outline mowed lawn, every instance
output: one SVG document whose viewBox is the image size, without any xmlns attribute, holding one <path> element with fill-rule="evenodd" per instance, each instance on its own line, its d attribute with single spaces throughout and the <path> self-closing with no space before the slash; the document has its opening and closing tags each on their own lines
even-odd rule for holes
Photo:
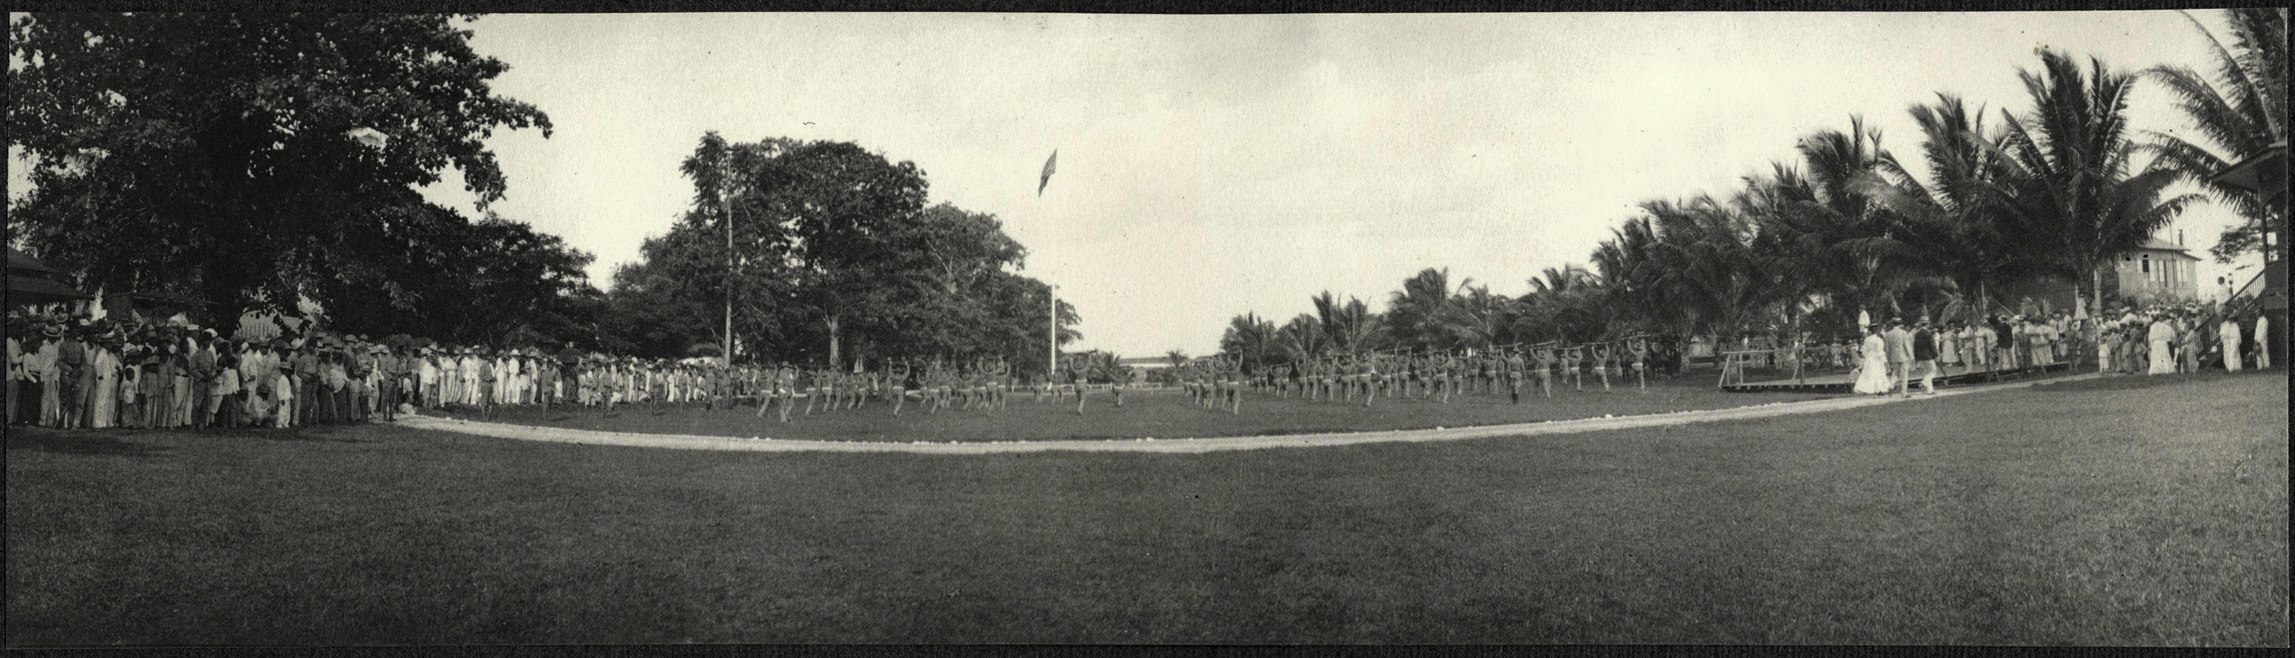
<svg viewBox="0 0 2295 658">
<path fill-rule="evenodd" d="M 1653 383 L 1645 394 L 1629 385 L 1604 393 L 1590 377 L 1587 391 L 1557 390 L 1553 399 L 1527 398 L 1517 406 L 1500 393 L 1456 396 L 1447 404 L 1435 400 L 1378 398 L 1366 409 L 1358 397 L 1354 404 L 1277 397 L 1273 392 L 1247 392 L 1239 413 L 1196 406 L 1179 390 L 1127 392 L 1123 409 L 1114 407 L 1112 394 L 1097 391 L 1088 396 L 1084 415 L 1076 414 L 1075 397 L 1038 399 L 1032 394 L 1012 394 L 1004 410 L 960 410 L 958 400 L 948 409 L 929 414 L 911 399 L 896 418 L 887 404 L 872 402 L 858 409 L 806 414 L 801 400 L 787 423 L 779 422 L 776 407 L 761 419 L 747 403 L 734 411 L 708 411 L 698 404 L 618 406 L 609 414 L 596 409 L 559 406 L 547 412 L 535 407 L 501 408 L 494 421 L 596 430 L 813 440 L 942 442 L 1100 438 L 1185 438 L 1474 426 L 1734 407 L 1821 398 L 1827 395 L 1802 393 L 1732 393 L 1720 391 L 1709 377 L 1693 377 Z M 465 408 L 435 415 L 478 419 Z"/>
<path fill-rule="evenodd" d="M 8 433 L 8 626 L 10 645 L 742 642 L 1143 642 L 1900 643 L 2286 646 L 2289 631 L 2287 382 L 2279 373 L 2107 379 L 1765 420 L 1560 436 L 1179 455 L 1058 453 L 984 456 L 730 453 L 535 443 L 378 427 L 241 435 Z"/>
</svg>

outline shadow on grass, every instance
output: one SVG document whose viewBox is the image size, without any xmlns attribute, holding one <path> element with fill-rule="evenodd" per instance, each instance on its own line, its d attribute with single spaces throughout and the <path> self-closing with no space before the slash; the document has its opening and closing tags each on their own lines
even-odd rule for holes
<svg viewBox="0 0 2295 658">
<path fill-rule="evenodd" d="M 137 457 L 152 457 L 165 455 L 172 451 L 168 448 L 124 441 L 116 435 L 97 433 L 93 431 L 67 431 L 20 427 L 10 427 L 6 443 L 8 451 L 27 450 L 65 454 L 94 455 L 115 455 Z"/>
</svg>

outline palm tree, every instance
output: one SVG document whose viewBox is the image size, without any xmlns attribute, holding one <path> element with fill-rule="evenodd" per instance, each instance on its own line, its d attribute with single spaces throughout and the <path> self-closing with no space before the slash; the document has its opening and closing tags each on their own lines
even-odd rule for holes
<svg viewBox="0 0 2295 658">
<path fill-rule="evenodd" d="M 1591 270 L 1576 264 L 1567 264 L 1559 268 L 1548 267 L 1529 281 L 1531 289 L 1520 301 L 1530 309 L 1532 330 L 1523 333 L 1543 337 L 1556 337 L 1572 342 L 1591 339 L 1609 331 L 1610 321 L 1619 315 L 1609 306 L 1602 278 Z"/>
<path fill-rule="evenodd" d="M 2001 177 L 1999 138 L 1987 132 L 1981 107 L 1974 112 L 1956 95 L 1938 93 L 1936 103 L 1912 106 L 1910 113 L 1923 132 L 1922 155 L 1930 175 L 1925 182 L 1917 178 L 1894 155 L 1883 155 L 1878 167 L 1893 186 L 1868 188 L 1875 201 L 1895 213 L 1916 268 L 1951 281 L 1963 301 L 1972 292 L 1979 311 L 1989 307 L 1989 285 L 2024 273 L 2026 260 L 2002 231 L 2004 204 L 1993 194 Z"/>
<path fill-rule="evenodd" d="M 1333 350 L 1354 353 L 1376 348 L 1385 327 L 1382 316 L 1370 312 L 1361 300 L 1351 297 L 1342 305 L 1332 292 L 1324 291 L 1312 299 L 1316 313 Z"/>
<path fill-rule="evenodd" d="M 1774 302 L 1779 289 L 1777 261 L 1756 249 L 1762 231 L 1750 217 L 1705 195 L 1685 202 L 1651 201 L 1642 205 L 1655 224 L 1661 246 L 1658 285 L 1667 289 L 1666 295 L 1681 305 L 1690 331 L 1702 330 L 1712 335 L 1718 345 L 1726 334 L 1748 328 L 1747 319 L 1761 316 Z"/>
<path fill-rule="evenodd" d="M 1423 350 L 1445 347 L 1442 317 L 1448 312 L 1453 291 L 1451 287 L 1447 269 L 1426 268 L 1403 282 L 1402 289 L 1391 294 L 1387 315 L 1389 328 L 1397 342 L 1408 348 Z"/>
<path fill-rule="evenodd" d="M 1899 238 L 1894 216 L 1873 200 L 1874 193 L 1889 184 L 1880 174 L 1881 163 L 1892 156 L 1880 146 L 1879 129 L 1868 129 L 1859 117 L 1852 117 L 1850 131 L 1823 130 L 1803 138 L 1797 148 L 1808 171 L 1805 178 L 1777 164 L 1769 186 L 1748 210 L 1757 212 L 1765 229 L 1784 232 L 1774 239 L 1794 252 L 1781 261 L 1798 280 L 1822 287 L 1837 305 L 1870 309 L 1895 308 L 1897 294 L 1908 284 L 1910 249 Z"/>
<path fill-rule="evenodd" d="M 1485 286 L 1469 286 L 1452 300 L 1448 310 L 1440 320 L 1446 339 L 1444 347 L 1485 349 L 1514 340 L 1512 329 L 1519 311 L 1517 302 L 1506 296 L 1493 293 Z"/>
<path fill-rule="evenodd" d="M 2002 145 L 2004 174 L 2000 187 L 2008 228 L 2036 251 L 2033 259 L 2074 280 L 2090 278 L 2093 309 L 2102 309 L 2102 266 L 2118 255 L 2141 244 L 2202 196 L 2193 194 L 2168 197 L 2165 190 L 2185 175 L 2161 162 L 2131 176 L 2129 162 L 2136 146 L 2127 137 L 2126 98 L 2134 77 L 2112 70 L 2093 57 L 2086 72 L 2069 55 L 2043 49 L 2041 69 L 2019 71 L 2035 108 L 2023 118 L 2003 111 L 2007 126 Z"/>
<path fill-rule="evenodd" d="M 1598 276 L 1609 284 L 1603 302 L 1613 307 L 1613 316 L 1630 319 L 1646 329 L 1680 326 L 1682 319 L 1679 304 L 1666 296 L 1666 289 L 1658 284 L 1662 273 L 1658 251 L 1661 246 L 1651 217 L 1633 217 L 1612 230 L 1612 236 L 1601 241 L 1589 258 Z"/>
<path fill-rule="evenodd" d="M 1289 362 L 1300 362 L 1322 356 L 1330 350 L 1330 340 L 1323 330 L 1320 322 L 1316 316 L 1311 314 L 1299 314 L 1278 331 L 1277 340 L 1280 349 L 1287 354 Z"/>
<path fill-rule="evenodd" d="M 1575 264 L 1566 264 L 1560 268 L 1551 267 L 1543 268 L 1541 276 L 1531 279 L 1531 296 L 1567 294 L 1598 285 L 1599 277 L 1591 269 Z"/>
<path fill-rule="evenodd" d="M 2231 42 L 2228 46 L 2187 13 L 2195 28 L 2209 37 L 2215 56 L 2211 78 L 2184 66 L 2161 66 L 2145 71 L 2145 77 L 2160 84 L 2178 99 L 2178 104 L 2202 138 L 2193 141 L 2170 133 L 2147 132 L 2151 139 L 2146 148 L 2163 163 L 2200 185 L 2250 221 L 2225 232 L 2212 252 L 2223 261 L 2260 246 L 2263 227 L 2275 225 L 2281 236 L 2287 233 L 2285 196 L 2267 197 L 2251 191 L 2213 185 L 2208 179 L 2233 164 L 2256 155 L 2275 145 L 2286 146 L 2288 11 L 2287 7 L 2227 9 Z"/>
<path fill-rule="evenodd" d="M 1224 353 L 1238 355 L 1242 360 L 1245 373 L 1255 373 L 1269 363 L 1276 332 L 1275 326 L 1252 313 L 1247 313 L 1233 318 L 1221 341 L 1221 348 Z"/>
</svg>

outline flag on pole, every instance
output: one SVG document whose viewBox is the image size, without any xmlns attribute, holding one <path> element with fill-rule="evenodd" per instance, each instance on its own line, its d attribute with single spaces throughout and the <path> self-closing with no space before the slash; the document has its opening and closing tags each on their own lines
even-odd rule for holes
<svg viewBox="0 0 2295 658">
<path fill-rule="evenodd" d="M 1044 165 L 1040 176 L 1039 191 L 1039 197 L 1056 169 L 1057 150 L 1056 148 Z"/>
</svg>

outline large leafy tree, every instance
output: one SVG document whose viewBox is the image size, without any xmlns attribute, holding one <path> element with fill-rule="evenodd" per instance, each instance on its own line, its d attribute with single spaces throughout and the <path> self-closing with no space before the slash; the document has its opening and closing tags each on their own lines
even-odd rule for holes
<svg viewBox="0 0 2295 658">
<path fill-rule="evenodd" d="M 710 132 L 680 167 L 696 186 L 694 206 L 675 229 L 690 234 L 677 242 L 686 247 L 668 260 L 672 274 L 696 282 L 696 291 L 733 304 L 736 318 L 766 313 L 789 319 L 788 310 L 799 310 L 812 319 L 811 327 L 782 322 L 775 333 L 786 339 L 815 340 L 826 346 L 824 361 L 842 363 L 842 343 L 851 319 L 876 317 L 890 302 L 898 272 L 895 245 L 887 236 L 890 226 L 913 220 L 923 208 L 927 186 L 922 173 L 911 162 L 893 163 L 848 142 L 802 142 L 780 138 L 735 145 Z"/>
<path fill-rule="evenodd" d="M 2035 107 L 2024 117 L 2003 111 L 2005 122 L 2002 193 L 2011 229 L 2032 249 L 2035 261 L 2072 280 L 2089 279 L 2093 306 L 2102 307 L 2102 266 L 2126 250 L 2137 247 L 2201 196 L 2194 194 L 2171 196 L 2166 192 L 2183 174 L 2161 163 L 2134 172 L 2130 161 L 2137 147 L 2130 139 L 2124 106 L 2134 78 L 2092 58 L 2085 71 L 2075 59 L 2055 50 L 2043 50 L 2041 68 L 2019 72 Z"/>
<path fill-rule="evenodd" d="M 2221 261 L 2261 247 L 2264 228 L 2272 225 L 2283 237 L 2287 230 L 2285 196 L 2267 197 L 2254 192 L 2209 184 L 2212 174 L 2287 141 L 2288 11 L 2287 7 L 2226 9 L 2230 32 L 2219 38 L 2193 20 L 2194 26 L 2208 36 L 2215 57 L 2205 74 L 2186 66 L 2162 66 L 2145 71 L 2145 75 L 2171 92 L 2198 135 L 2190 139 L 2171 133 L 2151 132 L 2151 150 L 2167 166 L 2208 187 L 2208 191 L 2248 220 L 2226 231 L 2212 251 Z"/>
<path fill-rule="evenodd" d="M 33 160 L 29 178 L 36 189 L 11 209 L 11 227 L 43 258 L 81 274 L 92 287 L 191 292 L 209 301 L 218 316 L 252 304 L 292 311 L 299 294 L 327 302 L 349 285 L 378 270 L 433 226 L 396 220 L 422 214 L 410 187 L 437 182 L 445 169 L 456 168 L 482 207 L 503 197 L 508 185 L 484 139 L 498 130 L 551 127 L 547 115 L 531 105 L 495 95 L 490 85 L 508 66 L 472 50 L 456 16 L 352 13 L 243 14 L 220 13 L 37 13 L 11 20 L 7 134 Z"/>
<path fill-rule="evenodd" d="M 389 220 L 416 238 L 401 246 L 400 256 L 356 264 L 346 271 L 357 281 L 387 281 L 390 285 L 341 285 L 329 281 L 327 315 L 338 329 L 380 335 L 401 333 L 466 344 L 517 344 L 568 340 L 593 344 L 598 334 L 596 323 L 605 300 L 583 273 L 593 256 L 568 246 L 559 236 L 538 232 L 525 224 L 493 216 L 471 223 L 452 211 L 425 204 L 400 208 L 401 214 Z"/>
<path fill-rule="evenodd" d="M 735 144 L 709 132 L 680 167 L 696 188 L 692 207 L 668 234 L 647 240 L 641 262 L 617 272 L 612 325 L 635 353 L 669 356 L 695 344 L 725 342 L 724 311 L 730 302 L 739 358 L 815 364 L 909 358 L 956 362 L 1001 355 L 1021 374 L 1041 373 L 1045 365 L 1052 292 L 1046 284 L 1018 274 L 1027 250 L 1003 232 L 999 218 L 943 204 L 925 208 L 926 180 L 913 163 L 892 163 L 851 143 L 771 139 Z M 1076 340 L 1074 307 L 1059 302 L 1060 342 Z"/>
</svg>

